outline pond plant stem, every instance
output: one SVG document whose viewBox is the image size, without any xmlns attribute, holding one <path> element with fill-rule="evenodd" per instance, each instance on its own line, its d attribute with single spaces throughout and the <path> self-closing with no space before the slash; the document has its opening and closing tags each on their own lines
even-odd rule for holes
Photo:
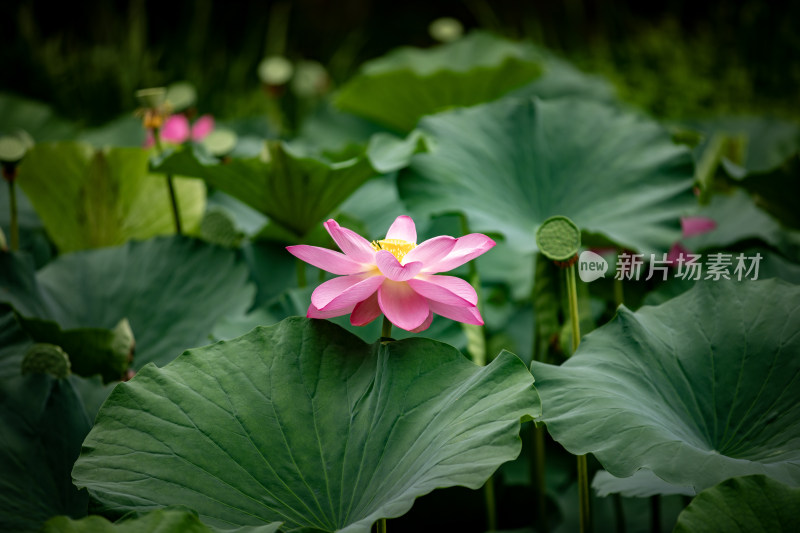
<svg viewBox="0 0 800 533">
<path fill-rule="evenodd" d="M 657 494 L 650 497 L 651 515 L 651 533 L 660 533 L 661 529 L 661 522 L 660 495 Z"/>
<path fill-rule="evenodd" d="M 15 252 L 19 250 L 19 237 L 18 214 L 15 186 L 15 181 L 12 179 L 8 181 L 9 187 L 10 219 L 10 249 Z"/>
<path fill-rule="evenodd" d="M 547 516 L 546 495 L 547 491 L 545 474 L 546 464 L 546 442 L 545 435 L 547 430 L 544 424 L 538 425 L 531 421 L 531 431 L 532 443 L 529 456 L 531 475 L 531 480 L 536 490 L 537 515 L 538 523 L 534 525 L 539 532 L 545 533 L 549 531 Z M 532 350 L 532 359 L 541 362 L 547 362 L 546 353 L 542 353 L 540 347 L 539 330 L 537 324 L 536 288 L 537 284 L 537 262 L 535 259 L 533 269 L 530 301 L 531 299 L 533 321 Z"/>
<path fill-rule="evenodd" d="M 613 507 L 616 524 L 616 533 L 625 533 L 626 530 L 625 516 L 621 493 L 614 493 L 612 496 Z M 624 304 L 624 289 L 622 277 L 616 277 L 615 275 L 613 283 L 613 290 L 615 305 L 617 309 Z M 618 249 L 617 254 L 621 253 L 623 251 Z"/>
<path fill-rule="evenodd" d="M 539 522 L 539 526 L 538 531 L 545 533 L 549 531 L 547 519 L 546 496 L 546 480 L 545 476 L 546 454 L 546 443 L 545 439 L 546 429 L 544 425 L 537 425 L 533 424 L 533 448 L 535 469 L 534 473 L 537 498 L 537 506 Z"/>
<path fill-rule="evenodd" d="M 383 346 L 393 341 L 391 334 L 393 324 L 384 314 L 382 325 L 380 341 Z M 380 518 L 375 524 L 377 533 L 386 533 L 387 529 L 386 518 Z"/>
<path fill-rule="evenodd" d="M 588 468 L 586 455 L 579 455 L 577 458 L 577 467 L 579 498 L 580 520 L 580 529 L 581 533 L 588 533 L 592 531 L 589 484 L 588 479 Z M 580 344 L 580 324 L 579 319 L 575 262 L 567 267 L 567 287 L 572 336 L 573 355 Z"/>
<path fill-rule="evenodd" d="M 464 330 L 468 340 L 468 351 L 475 365 L 484 366 L 489 362 L 487 350 L 485 327 L 481 325 L 464 324 Z M 483 487 L 487 521 L 487 531 L 493 531 L 497 529 L 497 517 L 494 474 L 487 479 Z M 476 292 L 476 294 L 480 294 L 481 286 L 480 278 L 476 262 L 470 260 L 468 280 Z M 471 233 L 467 218 L 463 213 L 459 218 L 463 236 Z M 479 312 L 484 313 L 481 304 L 483 300 L 479 297 Z"/>
<path fill-rule="evenodd" d="M 182 231 L 181 222 L 178 204 L 172 175 L 167 173 L 166 177 L 171 204 L 176 234 L 181 235 Z M 151 128 L 155 146 L 159 155 L 163 155 L 163 152 L 160 135 L 159 128 Z"/>
</svg>

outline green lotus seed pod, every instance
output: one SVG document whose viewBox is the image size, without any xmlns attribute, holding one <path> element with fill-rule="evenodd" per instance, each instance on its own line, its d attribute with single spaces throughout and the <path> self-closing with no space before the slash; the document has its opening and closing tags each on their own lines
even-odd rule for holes
<svg viewBox="0 0 800 533">
<path fill-rule="evenodd" d="M 48 373 L 60 379 L 66 378 L 70 373 L 71 364 L 68 356 L 59 346 L 46 343 L 37 343 L 29 348 L 23 359 L 21 367 L 22 374 Z"/>
<path fill-rule="evenodd" d="M 166 99 L 170 104 L 173 111 L 177 112 L 182 111 L 190 107 L 194 106 L 197 100 L 197 92 L 195 88 L 190 82 L 183 81 L 170 84 L 166 90 Z"/>
<path fill-rule="evenodd" d="M 563 216 L 553 216 L 544 221 L 536 232 L 536 242 L 540 252 L 548 258 L 554 261 L 566 261 L 571 259 L 577 254 L 580 247 L 581 238 L 580 231 L 576 225 L 568 218 Z"/>
<path fill-rule="evenodd" d="M 7 164 L 16 164 L 23 158 L 27 150 L 25 142 L 16 136 L 9 135 L 7 136 L 0 137 L 0 163 Z"/>
<path fill-rule="evenodd" d="M 260 80 L 267 85 L 277 86 L 286 84 L 291 78 L 294 72 L 293 64 L 287 59 L 281 56 L 271 56 L 262 60 L 259 64 L 257 69 Z"/>
</svg>

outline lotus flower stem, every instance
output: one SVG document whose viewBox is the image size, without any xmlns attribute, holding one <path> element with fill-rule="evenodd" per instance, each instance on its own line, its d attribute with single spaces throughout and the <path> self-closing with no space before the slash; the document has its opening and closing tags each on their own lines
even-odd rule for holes
<svg viewBox="0 0 800 533">
<path fill-rule="evenodd" d="M 577 458 L 577 467 L 579 496 L 580 518 L 580 529 L 581 533 L 592 531 L 587 459 L 585 455 L 579 455 Z M 567 287 L 571 325 L 573 355 L 580 344 L 580 323 L 579 319 L 575 262 L 567 268 Z"/>
<path fill-rule="evenodd" d="M 19 238 L 18 215 L 15 186 L 15 180 L 9 180 L 10 223 L 10 247 L 11 251 L 19 251 Z"/>
<path fill-rule="evenodd" d="M 386 523 L 386 519 L 384 518 L 380 518 L 376 523 L 376 529 L 377 533 L 386 533 L 387 529 Z"/>
<path fill-rule="evenodd" d="M 381 336 L 381 340 L 384 342 L 391 340 L 392 323 L 384 314 L 382 325 Z"/>
<path fill-rule="evenodd" d="M 181 236 L 182 232 L 180 216 L 178 204 L 172 176 L 171 174 L 167 174 L 166 178 L 169 192 L 175 227 L 176 233 Z M 153 128 L 152 131 L 154 142 L 159 155 L 163 153 L 160 135 L 159 128 Z"/>
</svg>

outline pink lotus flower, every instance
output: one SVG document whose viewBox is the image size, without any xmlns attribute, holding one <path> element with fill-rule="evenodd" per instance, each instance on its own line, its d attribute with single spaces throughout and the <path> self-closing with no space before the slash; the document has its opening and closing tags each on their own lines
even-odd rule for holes
<svg viewBox="0 0 800 533">
<path fill-rule="evenodd" d="M 341 227 L 331 218 L 324 226 L 343 253 L 323 248 L 306 245 L 288 246 L 287 250 L 296 257 L 316 267 L 340 276 L 323 283 L 313 292 L 307 318 L 328 318 L 350 314 L 351 324 L 358 326 L 366 325 L 383 313 L 393 325 L 408 331 L 419 332 L 430 326 L 434 313 L 464 323 L 482 325 L 483 321 L 477 307 L 477 295 L 471 284 L 457 277 L 436 274 L 453 269 L 483 254 L 495 245 L 494 241 L 482 234 L 472 234 L 457 238 L 442 236 L 431 238 L 418 245 L 415 224 L 409 216 L 399 216 L 390 227 L 385 238 L 371 243 L 351 230 Z"/>
<path fill-rule="evenodd" d="M 161 140 L 176 144 L 181 144 L 190 139 L 194 141 L 200 141 L 213 131 L 215 124 L 213 117 L 207 114 L 200 117 L 190 126 L 188 118 L 182 114 L 175 114 L 168 117 L 160 131 Z M 154 145 L 154 139 L 151 131 L 148 130 L 145 142 L 143 147 L 148 148 Z"/>
<path fill-rule="evenodd" d="M 716 229 L 716 223 L 713 219 L 706 217 L 699 216 L 695 217 L 682 217 L 681 219 L 682 233 L 684 238 L 690 237 L 707 233 L 715 229 Z"/>
<path fill-rule="evenodd" d="M 707 233 L 716 229 L 717 225 L 713 219 L 706 217 L 681 217 L 682 234 L 683 238 L 687 238 Z M 667 262 L 671 264 L 676 265 L 681 256 L 687 257 L 692 253 L 680 242 L 676 242 L 668 252 L 667 258 Z"/>
</svg>

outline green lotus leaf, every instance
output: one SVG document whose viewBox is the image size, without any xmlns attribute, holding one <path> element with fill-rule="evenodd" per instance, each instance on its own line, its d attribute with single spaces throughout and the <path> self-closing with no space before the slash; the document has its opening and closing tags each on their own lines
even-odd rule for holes
<svg viewBox="0 0 800 533">
<path fill-rule="evenodd" d="M 567 97 L 592 100 L 611 103 L 617 102 L 616 90 L 610 82 L 603 77 L 585 73 L 566 60 L 562 59 L 545 48 L 539 47 L 531 43 L 526 43 L 528 58 L 539 63 L 543 70 L 543 74 L 532 82 L 510 92 L 507 96 L 523 97 L 528 98 L 536 96 L 542 99 L 562 98 Z"/>
<path fill-rule="evenodd" d="M 762 475 L 752 475 L 729 479 L 700 493 L 679 516 L 674 533 L 752 533 L 787 532 L 800 530 L 800 488 L 792 488 Z"/>
<path fill-rule="evenodd" d="M 19 250 L 32 254 L 37 265 L 46 264 L 55 253 L 45 231 L 41 221 L 24 192 L 18 187 L 14 187 L 17 203 L 17 217 L 19 232 Z M 0 231 L 4 232 L 7 239 L 10 234 L 10 210 L 9 187 L 4 183 L 0 188 L 0 227 Z"/>
<path fill-rule="evenodd" d="M 207 343 L 212 326 L 222 317 L 241 314 L 251 306 L 255 288 L 248 282 L 249 272 L 244 260 L 237 252 L 185 237 L 173 236 L 156 238 L 146 241 L 133 241 L 118 247 L 82 251 L 61 256 L 36 273 L 19 258 L 12 260 L 10 254 L 0 254 L 0 301 L 10 302 L 21 315 L 56 322 L 62 329 L 91 328 L 114 329 L 122 318 L 127 318 L 136 341 L 136 350 L 133 366 L 138 368 L 152 360 L 164 364 L 183 349 Z"/>
<path fill-rule="evenodd" d="M 325 217 L 365 181 L 376 174 L 365 151 L 356 157 L 342 161 L 334 162 L 318 157 L 301 155 L 284 143 L 270 140 L 262 156 L 245 159 L 235 158 L 221 161 L 206 154 L 197 147 L 186 147 L 170 153 L 154 161 L 153 172 L 170 173 L 203 178 L 210 185 L 227 193 L 259 211 L 299 238 L 323 222 Z"/>
<path fill-rule="evenodd" d="M 587 336 L 574 355 L 560 367 L 534 362 L 533 367 L 544 408 L 542 419 L 552 436 L 573 454 L 593 453 L 612 475 L 624 478 L 645 467 L 669 483 L 690 486 L 699 491 L 736 475 L 764 474 L 792 485 L 800 485 L 800 390 L 795 382 L 800 374 L 800 306 L 800 287 L 779 280 L 699 283 L 691 290 L 656 307 L 645 307 L 634 313 L 621 306 L 614 320 Z"/>
<path fill-rule="evenodd" d="M 18 182 L 39 215 L 50 237 L 62 253 L 70 251 L 121 244 L 131 239 L 144 239 L 155 235 L 174 233 L 174 224 L 167 184 L 163 177 L 147 174 L 148 152 L 138 148 L 112 148 L 97 150 L 87 143 L 62 142 L 38 144 L 27 153 L 19 168 Z M 183 226 L 189 230 L 199 225 L 205 206 L 205 185 L 198 180 L 175 178 L 175 185 Z"/>
<path fill-rule="evenodd" d="M 718 252 L 723 254 L 730 253 L 732 259 L 731 272 L 731 279 L 737 279 L 733 272 L 737 263 L 739 254 L 743 254 L 747 265 L 757 260 L 758 266 L 758 280 L 762 280 L 774 278 L 780 279 L 795 285 L 800 285 L 800 265 L 785 259 L 777 253 L 765 248 L 749 248 L 741 251 L 731 252 Z M 707 282 L 703 280 L 694 280 L 672 277 L 647 294 L 642 301 L 643 305 L 658 305 L 687 291 L 696 284 Z M 700 262 L 708 261 L 707 255 L 701 253 Z M 751 280 L 755 274 L 755 270 L 748 276 L 742 277 Z"/>
<path fill-rule="evenodd" d="M 704 140 L 695 149 L 697 154 L 702 154 L 716 136 L 722 135 L 732 140 L 727 151 L 723 155 L 722 165 L 731 176 L 740 179 L 751 173 L 764 173 L 775 169 L 800 150 L 800 126 L 797 122 L 767 117 L 743 116 L 741 117 L 727 117 L 706 121 L 690 122 L 688 125 L 697 129 L 704 135 Z"/>
<path fill-rule="evenodd" d="M 0 93 L 0 131 L 9 134 L 21 129 L 27 132 L 37 142 L 67 139 L 75 135 L 76 129 L 74 125 L 55 115 L 52 109 L 43 103 L 23 98 L 7 93 Z"/>
<path fill-rule="evenodd" d="M 136 517 L 122 519 L 114 523 L 100 516 L 94 515 L 77 520 L 73 520 L 65 516 L 54 517 L 43 526 L 42 533 L 135 533 L 146 532 L 169 533 L 213 533 L 217 531 L 233 531 L 231 530 L 214 530 L 202 523 L 193 511 L 176 508 L 156 510 Z M 277 531 L 279 525 L 266 526 L 249 528 L 237 528 L 235 533 L 272 533 Z"/>
<path fill-rule="evenodd" d="M 619 494 L 626 497 L 635 497 L 642 498 L 657 495 L 675 495 L 694 496 L 697 492 L 690 487 L 671 484 L 661 479 L 650 470 L 640 469 L 628 477 L 615 477 L 605 470 L 601 470 L 596 473 L 592 481 L 592 487 L 600 497 L 605 497 L 611 494 Z"/>
<path fill-rule="evenodd" d="M 86 380 L 73 374 L 65 380 L 58 380 L 49 375 L 41 373 L 22 376 L 22 359 L 33 343 L 20 326 L 13 309 L 8 305 L 0 304 L 0 473 L 0 529 L 5 532 L 22 532 L 37 531 L 42 522 L 52 516 L 65 513 L 75 517 L 86 515 L 87 500 L 86 493 L 79 493 L 72 484 L 70 472 L 85 437 L 100 405 L 110 391 L 112 385 L 104 386 L 98 376 Z"/>
<path fill-rule="evenodd" d="M 21 372 L 21 364 L 25 354 L 30 346 L 33 344 L 31 340 L 20 326 L 13 309 L 10 305 L 0 303 L 0 379 L 19 376 Z"/>
<path fill-rule="evenodd" d="M 86 142 L 98 148 L 102 148 L 110 146 L 123 147 L 134 147 L 138 148 L 142 147 L 146 140 L 147 136 L 146 131 L 143 127 L 141 118 L 127 114 L 97 127 L 81 130 L 79 134 L 76 136 L 76 140 Z"/>
<path fill-rule="evenodd" d="M 197 511 L 204 523 L 216 527 L 249 526 L 282 521 L 287 531 L 305 528 L 327 531 L 367 532 L 378 518 L 402 516 L 412 505 L 414 499 L 435 489 L 456 485 L 479 488 L 499 465 L 518 456 L 520 419 L 541 412 L 531 375 L 519 359 L 505 351 L 487 367 L 476 367 L 453 347 L 427 339 L 417 338 L 369 345 L 330 322 L 292 317 L 272 327 L 256 329 L 237 339 L 187 351 L 163 369 L 148 364 L 134 379 L 117 387 L 103 406 L 72 473 L 77 486 L 86 487 L 101 509 L 112 512 L 145 511 L 180 503 Z"/>
<path fill-rule="evenodd" d="M 717 227 L 709 232 L 688 238 L 684 238 L 682 242 L 688 249 L 699 251 L 711 248 L 725 248 L 742 241 L 757 240 L 769 245 L 786 248 L 787 235 L 779 223 L 766 212 L 758 207 L 750 196 L 743 189 L 735 189 L 726 194 L 720 193 L 713 195 L 709 204 L 700 208 L 696 215 L 713 219 Z"/>
<path fill-rule="evenodd" d="M 535 250 L 534 236 L 538 226 L 550 216 L 561 215 L 569 217 L 584 233 L 583 243 L 589 246 L 598 244 L 597 235 L 624 247 L 649 253 L 666 251 L 680 236 L 679 218 L 694 208 L 696 201 L 691 191 L 694 178 L 692 158 L 687 148 L 673 144 L 667 131 L 651 120 L 593 101 L 562 99 L 552 101 L 504 99 L 496 102 L 426 117 L 419 126 L 429 137 L 429 153 L 414 155 L 409 168 L 401 172 L 398 182 L 401 197 L 411 209 L 430 213 L 460 211 L 467 215 L 473 230 L 502 232 L 515 249 L 526 252 Z"/>
<path fill-rule="evenodd" d="M 402 47 L 381 58 L 364 63 L 360 73 L 342 87 L 335 100 L 336 105 L 346 111 L 368 118 L 399 131 L 411 131 L 420 117 L 452 107 L 467 106 L 493 100 L 514 89 L 537 78 L 543 69 L 538 62 L 530 58 L 527 46 L 480 32 L 475 32 L 460 40 L 428 49 Z"/>
<path fill-rule="evenodd" d="M 305 118 L 301 125 L 297 137 L 293 139 L 293 144 L 298 143 L 305 146 L 319 150 L 341 151 L 351 144 L 366 144 L 374 133 L 386 132 L 387 129 L 365 118 L 341 111 L 332 104 L 327 98 Z"/>
<path fill-rule="evenodd" d="M 3 474 L 0 478 L 0 525 L 5 532 L 22 532 L 37 531 L 44 521 L 53 516 L 61 514 L 77 517 L 86 516 L 89 495 L 73 486 L 69 474 L 91 425 L 80 398 L 70 381 L 56 379 L 48 374 L 23 375 L 0 378 L 0 470 Z"/>
</svg>

